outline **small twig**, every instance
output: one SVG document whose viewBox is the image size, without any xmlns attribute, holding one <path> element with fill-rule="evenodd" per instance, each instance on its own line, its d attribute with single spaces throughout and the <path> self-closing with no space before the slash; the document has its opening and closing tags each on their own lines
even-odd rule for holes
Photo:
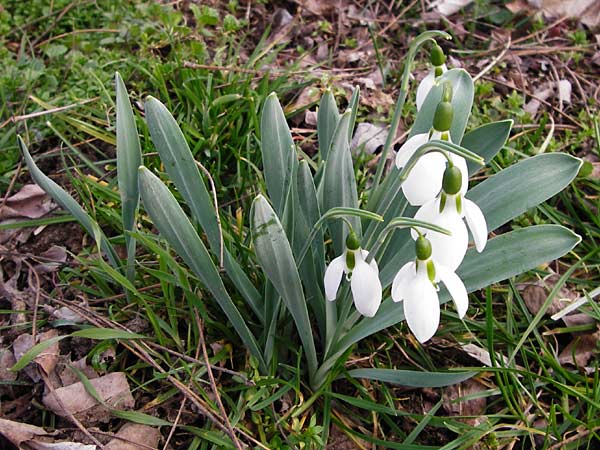
<svg viewBox="0 0 600 450">
<path fill-rule="evenodd" d="M 510 48 L 511 44 L 511 38 L 509 34 L 507 42 L 503 50 L 487 65 L 473 78 L 473 82 L 475 82 L 484 75 L 492 69 L 495 65 L 499 63 Z"/>
<path fill-rule="evenodd" d="M 97 97 L 88 99 L 69 105 L 54 108 L 23 115 L 13 116 L 10 117 L 1 124 L 0 125 L 0 129 L 4 127 L 10 123 L 15 123 L 37 117 L 60 112 L 93 102 L 99 99 L 101 97 Z"/>
<path fill-rule="evenodd" d="M 197 308 L 194 308 L 194 314 L 199 333 L 200 341 L 200 345 L 205 362 L 212 390 L 226 426 L 230 432 L 230 436 L 233 441 L 235 446 L 238 450 L 242 450 L 243 448 L 238 440 L 234 429 L 232 426 L 227 413 L 223 405 L 210 365 L 203 329 L 203 323 L 198 314 Z"/>
<path fill-rule="evenodd" d="M 168 446 L 177 427 L 182 413 L 186 403 L 187 399 L 185 396 L 182 401 L 176 417 L 174 422 L 170 429 L 170 430 L 168 435 L 162 450 L 168 450 Z"/>
<path fill-rule="evenodd" d="M 580 430 L 574 435 L 555 444 L 548 448 L 548 450 L 556 450 L 565 448 L 566 445 L 570 443 L 583 438 L 591 433 L 596 431 L 600 429 L 600 427 L 596 427 L 591 430 L 587 429 Z"/>
<path fill-rule="evenodd" d="M 219 239 L 220 243 L 219 256 L 220 269 L 223 270 L 224 250 L 224 243 L 222 227 L 220 218 L 218 202 L 215 184 L 213 179 L 209 171 L 198 161 L 195 162 L 201 170 L 202 170 L 209 180 L 211 186 L 211 190 L 213 195 L 213 199 L 215 210 L 216 219 L 219 232 Z"/>
<path fill-rule="evenodd" d="M 39 304 L 40 295 L 41 289 L 41 284 L 40 280 L 39 275 L 33 266 L 25 259 L 22 260 L 29 269 L 28 278 L 29 284 L 31 284 L 31 273 L 33 273 L 36 280 L 35 296 L 33 308 L 32 326 L 32 330 L 31 334 L 35 342 L 37 327 L 37 311 Z"/>
</svg>

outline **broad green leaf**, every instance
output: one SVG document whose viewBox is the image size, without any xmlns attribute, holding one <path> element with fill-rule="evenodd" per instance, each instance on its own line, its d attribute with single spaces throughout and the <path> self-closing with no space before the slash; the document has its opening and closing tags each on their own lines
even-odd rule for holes
<svg viewBox="0 0 600 450">
<path fill-rule="evenodd" d="M 351 111 L 347 110 L 342 116 L 334 133 L 326 164 L 323 182 L 323 210 L 327 211 L 336 207 L 345 207 L 358 208 L 358 196 L 353 164 L 348 141 L 348 133 L 351 117 Z M 328 225 L 336 254 L 341 254 L 345 247 L 345 239 L 347 232 L 345 224 L 338 221 L 328 223 Z M 361 236 L 361 224 L 359 219 L 351 216 L 349 220 L 358 236 Z"/>
<path fill-rule="evenodd" d="M 124 231 L 134 231 L 139 200 L 138 169 L 142 162 L 140 142 L 133 112 L 125 85 L 118 71 L 115 75 L 116 93 L 116 100 L 117 172 L 119 190 L 122 204 L 122 218 Z M 129 280 L 133 281 L 135 274 L 135 240 L 129 234 L 125 233 L 127 252 L 127 275 Z"/>
<path fill-rule="evenodd" d="M 322 160 L 327 160 L 329 151 L 334 133 L 340 119 L 340 116 L 336 102 L 331 89 L 327 89 L 321 98 L 319 105 L 317 117 L 317 126 L 319 150 L 320 156 Z"/>
<path fill-rule="evenodd" d="M 44 351 L 67 336 L 56 336 L 41 342 L 35 345 L 26 352 L 10 369 L 11 371 L 15 372 L 21 370 L 31 362 L 39 355 Z"/>
<path fill-rule="evenodd" d="M 265 368 L 265 364 L 260 350 L 254 337 L 240 313 L 227 292 L 220 276 L 205 246 L 182 209 L 167 187 L 153 174 L 143 166 L 140 170 L 140 189 L 141 197 L 145 207 L 153 222 L 161 234 L 191 269 L 213 296 L 252 355 L 256 357 L 260 363 L 261 367 Z"/>
<path fill-rule="evenodd" d="M 275 210 L 280 218 L 282 218 L 293 175 L 298 163 L 294 143 L 283 111 L 275 93 L 271 93 L 267 98 L 264 105 L 261 118 L 261 148 L 265 180 L 269 196 L 273 202 Z"/>
<path fill-rule="evenodd" d="M 130 332 L 123 330 L 119 330 L 103 328 L 85 328 L 74 332 L 69 336 L 99 340 L 124 339 L 148 339 L 148 337 L 135 333 Z"/>
<path fill-rule="evenodd" d="M 431 372 L 407 370 L 383 369 L 356 369 L 348 371 L 348 375 L 354 378 L 362 378 L 386 382 L 411 387 L 423 388 L 428 387 L 440 387 L 447 386 L 459 383 L 473 377 L 477 372 Z"/>
<path fill-rule="evenodd" d="M 465 258 L 457 273 L 464 282 L 468 292 L 473 291 L 522 273 L 546 262 L 554 260 L 564 255 L 580 242 L 580 237 L 566 228 L 556 225 L 541 225 L 521 229 L 504 234 L 489 240 L 484 251 L 480 254 L 473 248 L 469 249 Z M 319 371 L 326 371 L 348 347 L 362 339 L 397 323 L 405 319 L 402 306 L 388 298 L 384 301 L 375 317 L 371 318 L 364 318 L 351 329 L 337 345 L 335 353 L 325 361 Z M 440 300 L 443 304 L 450 299 L 442 290 Z M 391 283 L 392 279 L 381 279 L 384 287 Z"/>
<path fill-rule="evenodd" d="M 451 141 L 459 144 L 462 140 L 463 136 L 470 114 L 474 95 L 474 85 L 471 77 L 464 69 L 452 69 L 443 74 L 436 86 L 432 87 L 419 112 L 411 129 L 409 137 L 423 133 L 428 133 L 432 126 L 434 114 L 438 104 L 442 96 L 444 82 L 448 81 L 452 84 L 453 91 L 452 104 L 454 108 L 454 117 L 450 131 Z"/>
<path fill-rule="evenodd" d="M 149 97 L 146 103 L 146 118 L 153 142 L 163 162 L 169 176 L 189 206 L 193 216 L 200 224 L 207 236 L 212 253 L 219 256 L 221 248 L 221 238 L 214 205 L 184 136 L 175 120 L 166 107 L 155 98 Z M 261 299 L 260 295 L 235 259 L 226 248 L 223 248 L 223 264 L 231 280 L 260 320 L 262 321 Z"/>
<path fill-rule="evenodd" d="M 312 377 L 316 368 L 317 360 L 311 324 L 309 319 L 307 307 L 299 275 L 290 245 L 278 217 L 273 209 L 261 194 L 253 201 L 251 217 L 251 226 L 254 245 L 258 261 L 268 278 L 276 289 L 293 318 L 307 357 L 309 372 Z"/>
<path fill-rule="evenodd" d="M 504 145 L 509 135 L 513 124 L 513 120 L 504 120 L 502 121 L 494 122 L 483 125 L 465 134 L 462 139 L 461 146 L 470 150 L 483 157 L 486 163 L 493 159 L 493 158 Z M 484 167 L 468 160 L 467 163 L 470 176 L 471 175 Z"/>
<path fill-rule="evenodd" d="M 582 163 L 579 159 L 563 153 L 552 153 L 538 155 L 524 160 L 501 171 L 468 191 L 466 197 L 478 204 L 484 215 L 490 231 L 495 229 L 512 219 L 553 196 L 565 188 L 576 176 Z"/>
<path fill-rule="evenodd" d="M 360 98 L 360 88 L 358 85 L 354 87 L 352 95 L 347 108 L 351 110 L 351 114 L 348 137 L 349 142 L 351 143 L 355 127 L 359 104 Z"/>
<path fill-rule="evenodd" d="M 17 140 L 32 178 L 47 194 L 51 196 L 56 203 L 73 215 L 80 224 L 94 240 L 99 239 L 100 246 L 102 250 L 106 255 L 113 267 L 119 269 L 121 265 L 120 260 L 116 252 L 98 225 L 76 201 L 62 188 L 47 176 L 38 168 L 30 154 L 23 140 L 19 136 Z"/>
</svg>

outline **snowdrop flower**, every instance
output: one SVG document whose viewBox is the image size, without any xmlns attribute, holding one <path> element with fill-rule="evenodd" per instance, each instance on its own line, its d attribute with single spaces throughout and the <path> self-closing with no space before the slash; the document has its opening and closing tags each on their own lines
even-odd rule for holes
<svg viewBox="0 0 600 450">
<path fill-rule="evenodd" d="M 355 306 L 359 313 L 368 317 L 373 317 L 379 308 L 382 298 L 382 290 L 377 263 L 373 259 L 369 264 L 365 261 L 370 253 L 360 248 L 360 243 L 355 233 L 351 231 L 346 240 L 346 249 L 343 254 L 333 259 L 325 271 L 324 280 L 325 293 L 327 300 L 332 301 L 336 299 L 339 286 L 342 280 L 342 275 L 346 273 L 346 278 L 350 281 L 351 289 Z"/>
<path fill-rule="evenodd" d="M 432 243 L 421 235 L 416 242 L 416 260 L 408 263 L 403 266 L 394 278 L 392 286 L 392 299 L 396 302 L 403 301 L 405 318 L 410 329 L 420 343 L 424 343 L 434 335 L 439 325 L 440 317 L 440 307 L 436 283 L 443 282 L 451 296 L 453 300 L 460 318 L 464 317 L 468 307 L 468 295 L 463 282 L 452 270 L 437 262 L 432 256 Z"/>
<path fill-rule="evenodd" d="M 443 73 L 447 71 L 447 68 L 445 64 L 446 57 L 441 47 L 436 44 L 432 49 L 430 55 L 430 60 L 432 67 L 429 72 L 419 85 L 417 89 L 416 98 L 416 102 L 417 110 L 421 110 L 420 109 L 431 89 L 436 83 Z"/>
<path fill-rule="evenodd" d="M 467 224 L 470 230 L 478 252 L 483 251 L 487 242 L 487 236 L 488 232 L 485 217 L 476 203 L 464 197 L 462 189 L 462 173 L 456 166 L 450 166 L 445 170 L 443 178 L 443 189 L 440 196 L 426 203 L 417 212 L 413 218 L 437 225 L 451 232 L 450 236 L 427 229 L 420 229 L 419 232 L 426 236 L 431 242 L 433 249 L 433 259 L 453 271 L 459 267 L 466 253 L 468 245 L 468 239 Z M 418 238 L 419 234 L 413 230 L 412 235 L 414 239 Z M 462 218 L 466 219 L 466 224 Z"/>
<path fill-rule="evenodd" d="M 468 187 L 468 173 L 466 159 L 452 153 L 447 156 L 439 152 L 429 152 L 419 158 L 402 185 L 403 193 L 410 204 L 414 206 L 420 206 L 436 198 L 442 187 L 442 180 L 448 159 L 461 170 L 463 181 L 463 195 Z M 449 131 L 453 120 L 453 107 L 449 100 L 451 96 L 451 86 L 446 84 L 442 101 L 437 106 L 434 117 L 432 130 L 428 133 L 418 134 L 408 139 L 398 151 L 395 162 L 398 169 L 404 167 L 419 147 L 431 140 L 443 140 L 451 142 Z"/>
</svg>

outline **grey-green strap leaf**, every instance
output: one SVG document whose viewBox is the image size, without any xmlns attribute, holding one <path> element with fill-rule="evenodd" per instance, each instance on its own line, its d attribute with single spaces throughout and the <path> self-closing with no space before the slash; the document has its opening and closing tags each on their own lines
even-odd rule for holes
<svg viewBox="0 0 600 450">
<path fill-rule="evenodd" d="M 348 133 L 351 117 L 351 111 L 347 110 L 342 116 L 334 133 L 326 165 L 323 182 L 323 210 L 327 211 L 336 207 L 345 207 L 358 208 L 358 199 L 356 181 L 348 139 Z M 344 224 L 337 221 L 328 224 L 336 254 L 341 254 L 344 249 L 345 236 L 347 231 Z M 349 220 L 357 235 L 361 236 L 361 223 L 358 217 L 350 217 Z"/>
<path fill-rule="evenodd" d="M 348 133 L 348 138 L 351 143 L 355 127 L 359 104 L 360 98 L 360 88 L 358 85 L 354 87 L 352 95 L 347 108 L 351 110 L 351 116 L 349 128 Z"/>
<path fill-rule="evenodd" d="M 483 157 L 486 163 L 493 159 L 493 158 L 504 145 L 509 136 L 513 124 L 513 120 L 503 120 L 482 125 L 466 133 L 462 139 L 461 146 L 470 150 Z M 479 170 L 483 167 L 467 159 L 467 164 L 470 176 Z"/>
<path fill-rule="evenodd" d="M 327 89 L 321 98 L 319 105 L 317 117 L 317 127 L 319 150 L 320 156 L 322 160 L 327 160 L 332 138 L 336 128 L 340 119 L 340 116 L 336 102 L 331 89 Z"/>
<path fill-rule="evenodd" d="M 583 161 L 579 159 L 563 153 L 542 154 L 526 159 L 503 170 L 476 186 L 467 193 L 466 197 L 478 204 L 484 214 L 489 230 L 493 230 L 526 211 L 550 198 L 565 188 L 576 176 Z"/>
<path fill-rule="evenodd" d="M 354 378 L 361 378 L 391 383 L 411 387 L 421 388 L 430 387 L 440 387 L 447 386 L 459 383 L 473 377 L 477 372 L 433 372 L 406 370 L 385 369 L 356 369 L 348 371 L 348 375 Z"/>
<path fill-rule="evenodd" d="M 269 196 L 273 202 L 275 210 L 279 217 L 283 217 L 284 210 L 292 179 L 293 173 L 298 164 L 294 144 L 283 110 L 275 93 L 271 93 L 267 98 L 264 105 L 261 118 L 261 148 L 265 180 Z"/>
<path fill-rule="evenodd" d="M 253 202 L 251 217 L 251 225 L 253 240 L 258 261 L 260 265 L 282 299 L 293 318 L 307 358 L 309 371 L 311 378 L 315 371 L 317 360 L 312 329 L 309 318 L 305 299 L 299 275 L 289 242 L 276 213 L 263 196 L 259 194 Z"/>
<path fill-rule="evenodd" d="M 219 255 L 222 243 L 215 211 L 213 203 L 191 152 L 183 134 L 176 121 L 166 107 L 155 98 L 149 97 L 146 103 L 146 118 L 153 142 L 163 162 L 169 176 L 189 206 L 193 216 L 200 224 L 207 236 L 213 254 Z M 263 317 L 260 295 L 230 252 L 224 247 L 223 252 L 223 264 L 231 280 L 260 320 L 262 321 Z"/>
<path fill-rule="evenodd" d="M 126 88 L 118 71 L 115 75 L 116 95 L 117 173 L 119 190 L 121 197 L 123 230 L 130 232 L 135 230 L 136 216 L 139 203 L 138 168 L 142 163 L 141 148 L 134 115 Z M 127 252 L 127 276 L 129 281 L 133 282 L 135 271 L 134 263 L 135 259 L 135 240 L 129 234 L 125 233 Z"/>
<path fill-rule="evenodd" d="M 266 367 L 263 357 L 254 336 L 224 287 L 221 277 L 202 241 L 182 209 L 167 187 L 159 179 L 143 166 L 140 170 L 140 194 L 146 210 L 160 233 L 182 258 L 213 296 L 252 355 L 256 357 L 262 367 Z"/>
<path fill-rule="evenodd" d="M 113 267 L 121 269 L 121 262 L 116 252 L 98 225 L 78 203 L 62 188 L 47 176 L 38 168 L 30 154 L 22 138 L 17 136 L 18 143 L 32 178 L 47 194 L 51 196 L 56 203 L 73 215 L 80 224 L 95 241 L 99 240 L 100 247 L 107 257 Z"/>
<path fill-rule="evenodd" d="M 460 144 L 470 115 L 474 94 L 474 85 L 471 77 L 464 69 L 451 69 L 442 75 L 439 81 L 430 91 L 421 108 L 418 113 L 410 133 L 409 137 L 423 133 L 428 133 L 431 129 L 436 108 L 442 97 L 443 87 L 444 82 L 448 81 L 452 84 L 453 92 L 452 103 L 454 111 L 454 117 L 450 131 L 451 141 Z"/>
</svg>

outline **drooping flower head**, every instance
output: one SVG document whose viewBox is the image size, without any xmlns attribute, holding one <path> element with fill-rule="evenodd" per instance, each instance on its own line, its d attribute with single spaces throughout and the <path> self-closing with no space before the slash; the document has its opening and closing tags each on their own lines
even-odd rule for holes
<svg viewBox="0 0 600 450">
<path fill-rule="evenodd" d="M 419 111 L 431 89 L 447 69 L 445 64 L 446 58 L 442 48 L 439 45 L 435 44 L 430 53 L 430 60 L 432 67 L 424 79 L 420 83 L 417 89 L 416 98 L 416 103 L 417 109 Z"/>
<path fill-rule="evenodd" d="M 447 157 L 440 152 L 429 152 L 419 158 L 402 186 L 403 193 L 410 204 L 414 206 L 420 206 L 435 198 L 441 190 L 443 174 L 446 167 Z M 398 151 L 396 158 L 396 165 L 399 170 L 405 166 L 419 147 L 431 140 L 442 140 L 451 142 L 450 131 L 454 115 L 452 102 L 452 88 L 450 83 L 445 83 L 442 98 L 436 109 L 433 120 L 432 128 L 429 133 L 418 134 L 408 139 Z M 463 193 L 466 192 L 468 181 L 467 160 L 451 153 L 448 158 L 460 169 L 463 177 Z"/>
<path fill-rule="evenodd" d="M 468 297 L 466 289 L 462 281 L 453 271 L 436 261 L 433 257 L 433 250 L 432 243 L 425 237 L 419 236 L 415 242 L 416 260 L 404 265 L 394 278 L 392 286 L 392 299 L 396 302 L 403 302 L 405 318 L 410 329 L 419 342 L 423 343 L 430 339 L 436 332 L 440 322 L 440 308 L 437 283 L 443 282 L 454 301 L 459 317 L 464 317 L 468 307 Z"/>
<path fill-rule="evenodd" d="M 417 219 L 437 225 L 451 232 L 450 236 L 427 229 L 419 229 L 419 232 L 426 236 L 431 241 L 433 248 L 433 259 L 453 271 L 458 268 L 465 256 L 468 245 L 468 238 L 467 225 L 471 232 L 477 251 L 481 252 L 485 247 L 487 240 L 487 225 L 484 216 L 477 204 L 463 196 L 463 172 L 454 165 L 449 165 L 444 172 L 442 191 L 438 197 L 422 205 L 414 216 Z M 415 239 L 419 238 L 418 232 L 413 230 L 411 235 Z M 466 224 L 462 218 L 466 219 Z"/>
<path fill-rule="evenodd" d="M 361 249 L 359 240 L 355 233 L 351 230 L 346 240 L 346 248 L 343 254 L 333 259 L 325 271 L 324 280 L 325 292 L 327 300 L 332 301 L 336 299 L 338 290 L 342 280 L 342 275 L 345 274 L 350 283 L 352 293 L 355 306 L 359 313 L 368 317 L 374 317 L 381 303 L 382 297 L 382 290 L 377 263 L 373 258 L 368 264 L 366 260 L 369 254 L 366 250 Z"/>
</svg>

